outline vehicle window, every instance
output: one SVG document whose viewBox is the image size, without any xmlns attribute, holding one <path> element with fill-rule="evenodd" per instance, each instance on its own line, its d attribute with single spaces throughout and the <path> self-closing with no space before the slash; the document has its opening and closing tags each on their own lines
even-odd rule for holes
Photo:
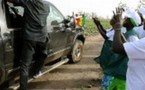
<svg viewBox="0 0 145 90">
<path fill-rule="evenodd" d="M 59 10 L 54 7 L 55 6 L 50 5 L 50 12 L 48 17 L 47 18 L 47 22 L 48 30 L 52 29 L 51 24 L 52 21 L 62 22 L 64 19 L 63 15 L 58 11 Z"/>
<path fill-rule="evenodd" d="M 6 15 L 7 27 L 10 28 L 16 28 L 21 27 L 22 23 L 22 18 L 24 11 L 25 10 L 21 7 L 15 7 L 10 3 L 6 3 L 6 7 L 5 5 L 6 9 Z"/>
</svg>

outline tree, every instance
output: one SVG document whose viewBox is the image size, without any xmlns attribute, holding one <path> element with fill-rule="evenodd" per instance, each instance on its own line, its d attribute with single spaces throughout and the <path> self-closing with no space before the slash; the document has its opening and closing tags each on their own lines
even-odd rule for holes
<svg viewBox="0 0 145 90">
<path fill-rule="evenodd" d="M 145 5 L 145 0 L 140 0 L 139 2 L 139 6 L 138 4 L 137 9 L 141 7 L 144 7 Z"/>
<path fill-rule="evenodd" d="M 122 9 L 128 8 L 127 4 L 120 2 L 119 2 L 118 7 L 120 8 L 124 8 Z"/>
</svg>

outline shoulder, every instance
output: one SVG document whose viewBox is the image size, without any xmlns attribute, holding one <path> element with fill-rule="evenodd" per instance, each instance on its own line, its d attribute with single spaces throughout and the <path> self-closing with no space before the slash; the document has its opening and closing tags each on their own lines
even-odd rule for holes
<svg viewBox="0 0 145 90">
<path fill-rule="evenodd" d="M 134 48 L 135 50 L 135 47 L 144 49 L 145 50 L 145 38 L 143 38 L 136 41 L 123 43 L 125 44 L 123 45 L 126 46 L 129 48 Z M 144 51 L 144 52 L 145 52 L 145 51 Z"/>
<path fill-rule="evenodd" d="M 132 36 L 137 35 L 138 37 L 138 33 L 133 29 L 131 30 L 126 32 L 126 34 L 129 36 L 131 36 L 134 35 Z"/>
<path fill-rule="evenodd" d="M 145 38 L 142 38 L 142 39 L 132 42 L 127 42 L 123 44 L 125 45 L 123 45 L 127 54 L 129 58 L 134 58 L 132 57 L 137 58 L 145 58 Z M 136 53 L 131 53 L 134 52 Z M 134 55 L 135 54 L 137 55 Z"/>
</svg>

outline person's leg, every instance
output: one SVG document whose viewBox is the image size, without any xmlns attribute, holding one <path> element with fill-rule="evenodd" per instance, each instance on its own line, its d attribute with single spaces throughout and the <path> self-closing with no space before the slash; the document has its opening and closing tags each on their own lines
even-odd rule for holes
<svg viewBox="0 0 145 90">
<path fill-rule="evenodd" d="M 21 33 L 22 30 L 17 30 L 19 31 L 14 31 L 14 56 L 13 65 L 13 69 L 14 69 L 20 66 L 20 62 L 22 49 L 22 40 L 23 42 L 22 37 L 22 33 L 21 35 L 22 31 Z"/>
<path fill-rule="evenodd" d="M 22 59 L 20 62 L 20 90 L 27 90 L 27 84 L 29 72 L 29 67 L 33 58 L 34 50 L 34 48 L 33 48 L 35 44 L 33 41 L 25 40 L 23 42 L 22 51 L 22 55 L 21 59 Z"/>
<path fill-rule="evenodd" d="M 32 68 L 35 68 L 35 74 L 38 74 L 41 70 L 41 69 L 43 66 L 45 60 L 47 56 L 47 46 L 48 48 L 47 44 L 48 46 L 47 42 L 37 42 L 36 51 L 35 49 L 36 52 L 34 56 L 35 64 L 34 62 L 34 67 Z"/>
</svg>

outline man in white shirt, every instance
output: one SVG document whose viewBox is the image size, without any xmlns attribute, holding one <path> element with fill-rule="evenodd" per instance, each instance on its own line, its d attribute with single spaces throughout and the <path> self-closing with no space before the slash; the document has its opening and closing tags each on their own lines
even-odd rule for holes
<svg viewBox="0 0 145 90">
<path fill-rule="evenodd" d="M 130 61 L 128 64 L 127 77 L 127 90 L 145 90 L 145 38 L 142 39 L 137 42 L 129 43 L 124 43 L 123 46 L 126 53 Z"/>
<path fill-rule="evenodd" d="M 129 42 L 123 43 L 121 39 L 121 31 L 120 31 L 122 26 L 121 19 L 122 12 L 121 9 L 117 9 L 116 12 L 116 14 L 114 14 L 114 19 L 113 17 L 114 23 L 113 27 L 115 31 L 115 32 L 113 44 L 113 51 L 117 53 L 125 55 L 126 54 L 128 56 L 129 60 L 127 74 L 127 86 L 126 90 L 145 90 L 145 38 L 143 38 L 139 40 L 133 42 Z"/>
</svg>

